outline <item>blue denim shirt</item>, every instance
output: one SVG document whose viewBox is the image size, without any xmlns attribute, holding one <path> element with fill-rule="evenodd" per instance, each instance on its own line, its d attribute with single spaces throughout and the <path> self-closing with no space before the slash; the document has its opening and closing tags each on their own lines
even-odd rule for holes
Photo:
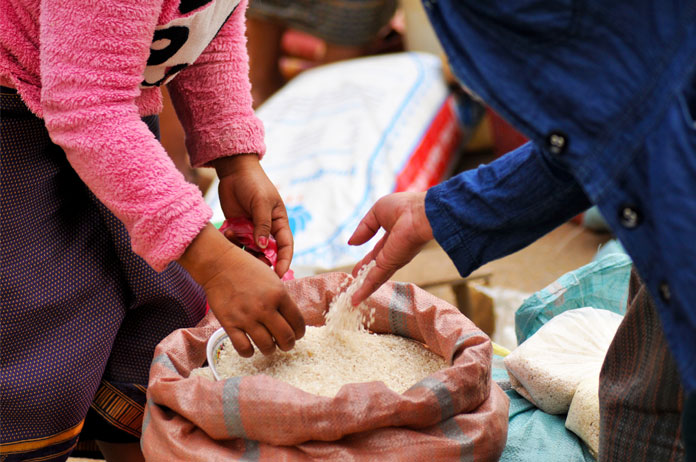
<svg viewBox="0 0 696 462">
<path fill-rule="evenodd" d="M 464 276 L 482 264 L 523 247 L 592 204 L 597 204 L 612 229 L 623 243 L 657 303 L 666 337 L 675 357 L 687 392 L 696 389 L 696 78 L 696 1 L 509 0 L 475 1 L 458 0 L 424 0 L 426 10 L 449 58 L 454 73 L 463 83 L 530 138 L 531 142 L 484 167 L 462 174 L 428 191 L 425 208 L 436 238 Z"/>
</svg>

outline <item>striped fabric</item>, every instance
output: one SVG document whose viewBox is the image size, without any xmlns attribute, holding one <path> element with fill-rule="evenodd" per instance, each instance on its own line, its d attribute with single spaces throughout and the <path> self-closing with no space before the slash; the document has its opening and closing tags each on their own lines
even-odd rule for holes
<svg viewBox="0 0 696 462">
<path fill-rule="evenodd" d="M 144 406 L 137 397 L 133 398 L 127 393 L 121 390 L 115 385 L 107 381 L 103 381 L 99 387 L 90 408 L 107 422 L 120 430 L 137 438 L 141 436 L 142 419 Z M 146 394 L 146 387 L 142 385 L 132 384 L 140 398 Z"/>
<path fill-rule="evenodd" d="M 696 462 L 696 392 L 694 393 L 690 393 L 685 400 L 684 409 L 682 417 L 682 432 L 685 449 L 685 462 Z"/>
<path fill-rule="evenodd" d="M 606 356 L 600 378 L 600 462 L 676 462 L 684 460 L 680 421 L 684 396 L 675 362 L 665 341 L 654 303 L 635 271 L 631 275 L 627 313 Z"/>
<path fill-rule="evenodd" d="M 57 461 L 66 459 L 79 437 L 118 442 L 138 441 L 150 362 L 157 343 L 176 328 L 194 326 L 205 314 L 204 293 L 180 266 L 172 264 L 163 273 L 157 273 L 131 251 L 128 234 L 123 226 L 91 193 L 69 165 L 62 150 L 51 142 L 42 120 L 32 115 L 16 94 L 3 89 L 0 93 L 0 208 L 2 212 L 0 226 L 0 445 L 0 461 L 33 460 Z M 156 117 L 145 121 L 154 128 Z"/>
</svg>

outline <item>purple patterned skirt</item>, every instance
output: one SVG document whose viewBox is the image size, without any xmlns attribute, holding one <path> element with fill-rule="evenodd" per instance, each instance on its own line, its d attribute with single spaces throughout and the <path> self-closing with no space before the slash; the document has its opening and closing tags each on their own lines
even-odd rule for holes
<svg viewBox="0 0 696 462">
<path fill-rule="evenodd" d="M 42 120 L 34 116 L 12 90 L 0 89 L 0 460 L 66 460 L 79 438 L 119 442 L 138 441 L 149 368 L 154 349 L 161 339 L 177 328 L 194 326 L 205 314 L 205 294 L 181 267 L 174 262 L 162 273 L 155 272 L 131 250 L 128 235 L 122 224 L 94 196 L 71 168 L 62 149 L 51 142 Z M 146 120 L 156 134 L 157 118 L 151 117 Z"/>
</svg>

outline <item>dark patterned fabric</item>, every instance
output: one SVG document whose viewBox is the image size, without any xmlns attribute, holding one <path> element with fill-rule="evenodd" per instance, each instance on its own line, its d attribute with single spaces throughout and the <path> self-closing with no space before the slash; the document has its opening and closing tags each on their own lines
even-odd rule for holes
<svg viewBox="0 0 696 462">
<path fill-rule="evenodd" d="M 652 298 L 634 271 L 631 277 L 627 312 L 608 351 L 600 377 L 600 462 L 675 462 L 684 460 L 684 452 L 680 422 L 684 396 L 675 362 L 669 351 Z"/>
<path fill-rule="evenodd" d="M 388 24 L 395 11 L 397 4 L 397 0 L 251 0 L 248 7 L 247 16 L 281 24 L 307 33 L 322 39 L 331 44 L 346 46 L 361 46 L 366 45 L 375 40 L 380 30 Z"/>
<path fill-rule="evenodd" d="M 16 94 L 0 91 L 0 346 L 0 460 L 65 460 L 79 434 L 109 441 L 138 441 L 149 368 L 155 347 L 162 338 L 177 328 L 194 326 L 206 312 L 203 291 L 178 264 L 171 264 L 163 273 L 157 273 L 130 249 L 129 237 L 123 225 L 95 198 L 69 165 L 63 151 L 52 143 L 42 121 L 31 114 Z M 94 416 L 82 427 L 91 404 Z M 153 128 L 158 124 L 155 117 L 145 121 Z M 92 432 L 91 423 L 100 431 Z"/>
<path fill-rule="evenodd" d="M 682 419 L 682 433 L 684 442 L 686 457 L 685 462 L 696 462 L 696 392 L 689 394 L 685 401 L 684 409 Z"/>
</svg>

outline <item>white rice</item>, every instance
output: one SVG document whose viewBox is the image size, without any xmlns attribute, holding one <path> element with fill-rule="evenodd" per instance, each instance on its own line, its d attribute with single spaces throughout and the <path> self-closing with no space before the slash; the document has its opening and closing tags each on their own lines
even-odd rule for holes
<svg viewBox="0 0 696 462">
<path fill-rule="evenodd" d="M 374 321 L 374 308 L 370 309 L 364 304 L 353 308 L 349 300 L 364 281 L 368 272 L 376 265 L 373 261 L 361 268 L 355 280 L 348 279 L 341 289 L 345 289 L 336 296 L 331 303 L 326 318 L 326 325 L 322 327 L 307 326 L 305 335 L 290 352 L 277 351 L 269 356 L 255 355 L 251 358 L 243 358 L 238 355 L 227 338 L 224 342 L 216 367 L 221 379 L 235 377 L 265 374 L 313 394 L 334 397 L 344 384 L 380 381 L 396 393 L 402 393 L 425 377 L 448 366 L 447 362 L 418 342 L 398 336 L 369 333 L 366 328 Z M 208 367 L 192 371 L 192 375 L 213 376 Z"/>
<path fill-rule="evenodd" d="M 356 307 L 353 307 L 351 301 L 352 296 L 364 282 L 370 270 L 376 266 L 376 261 L 372 260 L 371 262 L 361 268 L 358 272 L 355 279 L 348 278 L 343 284 L 340 291 L 333 299 L 325 316 L 325 325 L 329 331 L 336 332 L 341 330 L 350 331 L 366 331 L 374 320 L 374 308 L 370 309 L 363 302 Z"/>
<path fill-rule="evenodd" d="M 600 430 L 599 380 L 599 373 L 580 382 L 572 400 L 565 423 L 565 427 L 577 434 L 587 445 L 592 456 L 597 458 L 599 448 Z"/>
<path fill-rule="evenodd" d="M 352 332 L 348 331 L 332 332 L 328 328 L 308 326 L 305 335 L 290 352 L 277 351 L 269 356 L 255 355 L 251 358 L 243 358 L 238 355 L 227 338 L 224 343 L 217 365 L 218 372 L 222 378 L 265 374 L 317 395 L 333 397 L 344 384 L 380 381 L 396 393 L 402 393 L 425 377 L 447 366 L 447 362 L 415 341 L 392 335 L 374 334 L 363 331 Z M 210 371 L 196 370 L 193 375 L 211 376 Z"/>
</svg>

